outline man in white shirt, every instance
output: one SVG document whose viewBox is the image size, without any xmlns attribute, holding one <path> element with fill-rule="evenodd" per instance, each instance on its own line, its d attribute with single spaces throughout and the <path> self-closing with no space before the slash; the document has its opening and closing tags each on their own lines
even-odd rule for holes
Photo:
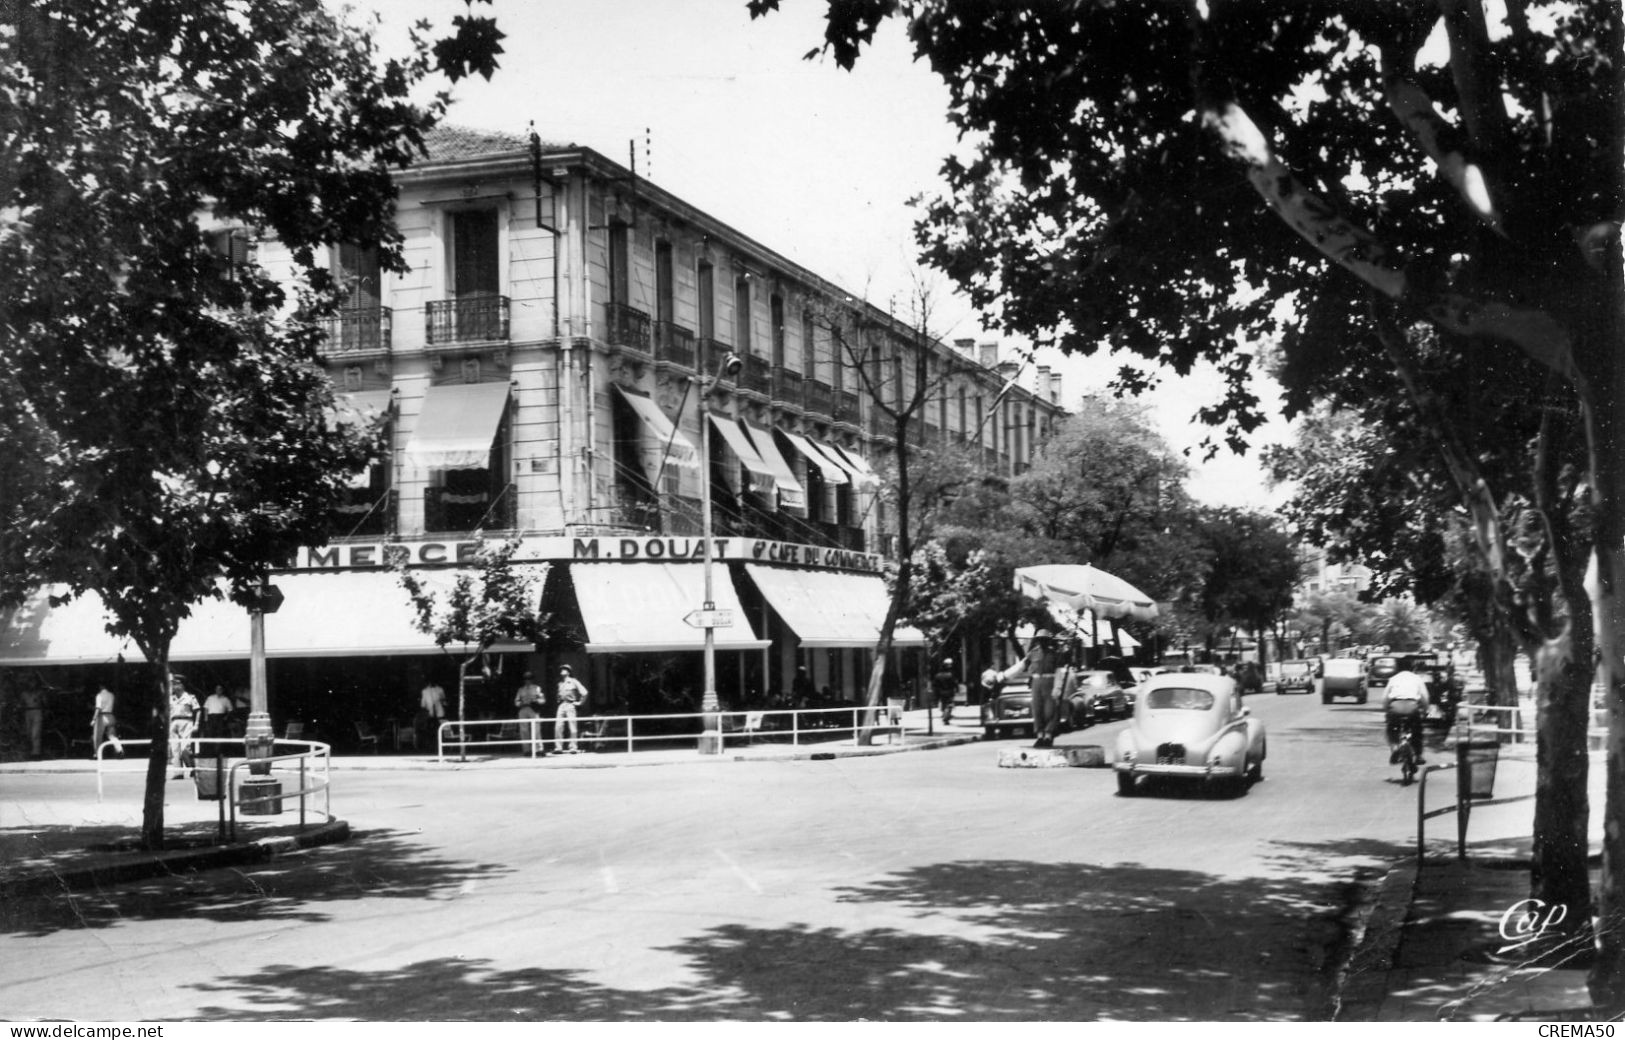
<svg viewBox="0 0 1625 1040">
<path fill-rule="evenodd" d="M 1425 680 L 1411 669 L 1411 661 L 1401 658 L 1401 669 L 1391 677 L 1386 688 L 1383 701 L 1388 742 L 1390 749 L 1390 764 L 1396 763 L 1401 742 L 1408 739 L 1416 753 L 1417 762 L 1422 763 L 1422 723 L 1428 708 L 1428 692 Z"/>
<path fill-rule="evenodd" d="M 565 735 L 567 729 L 569 742 L 568 753 L 573 754 L 581 753 L 578 744 L 577 715 L 579 707 L 583 705 L 587 697 L 587 688 L 572 676 L 570 666 L 561 666 L 557 688 L 557 701 L 555 739 L 556 749 L 561 753 L 565 752 Z"/>
<path fill-rule="evenodd" d="M 92 757 L 96 757 L 99 749 L 104 741 L 110 742 L 119 758 L 123 756 L 123 748 L 117 736 L 114 714 L 115 696 L 104 684 L 99 689 L 94 701 L 92 725 Z"/>
<path fill-rule="evenodd" d="M 526 671 L 523 676 L 523 681 L 516 693 L 514 700 L 519 718 L 531 720 L 528 725 L 530 744 L 533 752 L 546 750 L 540 747 L 543 712 L 545 708 L 545 695 L 542 689 L 534 680 L 533 673 Z"/>
</svg>

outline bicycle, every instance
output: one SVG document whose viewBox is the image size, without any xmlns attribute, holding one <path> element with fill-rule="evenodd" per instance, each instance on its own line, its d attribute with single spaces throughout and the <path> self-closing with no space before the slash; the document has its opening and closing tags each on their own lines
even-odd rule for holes
<svg viewBox="0 0 1625 1040">
<path fill-rule="evenodd" d="M 1398 714 L 1389 712 L 1386 722 L 1387 735 L 1391 743 L 1397 739 L 1398 743 L 1391 755 L 1391 763 L 1400 766 L 1402 787 L 1413 782 L 1422 762 L 1421 746 L 1422 730 L 1420 714 Z"/>
<path fill-rule="evenodd" d="M 1398 750 L 1398 754 L 1402 786 L 1407 786 L 1414 781 L 1418 768 L 1419 757 L 1410 741 L 1406 740 Z"/>
</svg>

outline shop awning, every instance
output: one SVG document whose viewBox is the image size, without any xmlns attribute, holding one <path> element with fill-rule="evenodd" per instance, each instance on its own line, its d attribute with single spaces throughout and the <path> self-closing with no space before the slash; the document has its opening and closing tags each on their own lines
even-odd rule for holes
<svg viewBox="0 0 1625 1040">
<path fill-rule="evenodd" d="M 871 482 L 870 477 L 857 467 L 841 449 L 836 446 L 810 439 L 809 443 L 822 452 L 844 472 L 853 488 L 863 488 L 879 481 Z"/>
<path fill-rule="evenodd" d="M 844 449 L 837 445 L 827 445 L 833 455 L 844 462 L 849 471 L 854 474 L 854 483 L 860 487 L 878 487 L 881 482 L 879 476 L 865 458 L 854 450 Z"/>
<path fill-rule="evenodd" d="M 827 484 L 842 485 L 849 482 L 849 477 L 844 469 L 809 440 L 801 435 L 781 430 L 795 449 L 811 462 L 819 471 Z"/>
<path fill-rule="evenodd" d="M 409 464 L 428 469 L 482 469 L 488 467 L 495 438 L 509 398 L 510 386 L 505 382 L 429 386 L 405 449 Z"/>
<path fill-rule="evenodd" d="M 273 584 L 283 593 L 284 603 L 278 611 L 265 617 L 266 657 L 279 658 L 429 654 L 442 652 L 432 639 L 415 628 L 416 611 L 396 575 L 388 570 L 334 573 L 310 572 L 273 576 Z M 43 590 L 10 614 L 0 615 L 0 665 L 87 664 L 146 660 L 134 644 L 106 633 L 107 613 L 99 597 L 90 592 L 61 607 L 51 607 Z M 247 610 L 228 601 L 211 599 L 194 605 L 171 644 L 172 662 L 248 659 L 250 652 L 250 624 Z M 418 572 L 430 590 L 443 597 L 460 571 Z M 534 564 L 514 568 L 532 578 L 538 606 L 547 564 Z M 530 644 L 498 644 L 498 652 L 531 651 Z"/>
<path fill-rule="evenodd" d="M 747 563 L 744 568 L 760 592 L 806 648 L 874 647 L 888 607 L 888 594 L 881 577 L 847 572 L 794 569 Z M 894 632 L 894 645 L 901 647 L 924 646 L 925 636 L 913 627 L 899 624 Z"/>
<path fill-rule="evenodd" d="M 773 472 L 780 493 L 780 505 L 804 514 L 806 509 L 806 493 L 792 469 L 785 460 L 775 444 L 771 431 L 740 420 L 739 425 L 747 431 L 764 464 Z"/>
<path fill-rule="evenodd" d="M 617 384 L 615 389 L 634 411 L 643 423 L 644 434 L 640 448 L 640 455 L 651 484 L 662 470 L 663 464 L 697 470 L 699 466 L 699 453 L 693 443 L 675 427 L 653 400 L 627 391 Z"/>
<path fill-rule="evenodd" d="M 768 467 L 736 420 L 711 414 L 709 418 L 713 427 L 721 436 L 746 469 L 752 474 L 753 489 L 772 498 L 778 483 L 777 475 Z"/>
<path fill-rule="evenodd" d="M 684 619 L 704 605 L 704 565 L 688 563 L 573 563 L 569 567 L 577 601 L 588 634 L 587 653 L 702 651 L 704 644 L 704 629 L 690 626 Z M 726 566 L 714 566 L 712 599 L 717 609 L 731 612 L 733 625 L 714 628 L 714 647 L 725 650 L 762 650 L 771 644 L 757 638 L 739 603 Z"/>
</svg>

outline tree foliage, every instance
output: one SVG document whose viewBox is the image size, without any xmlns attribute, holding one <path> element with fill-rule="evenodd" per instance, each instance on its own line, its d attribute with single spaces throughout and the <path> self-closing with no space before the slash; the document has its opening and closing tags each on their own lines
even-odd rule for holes
<svg viewBox="0 0 1625 1040">
<path fill-rule="evenodd" d="M 325 268 L 325 247 L 337 243 L 375 244 L 386 269 L 402 270 L 392 174 L 412 162 L 446 100 L 415 104 L 410 92 L 436 69 L 425 39 L 407 59 L 381 62 L 369 34 L 334 17 L 319 0 L 252 0 L 231 4 L 170 0 L 39 0 L 12 6 L 0 22 L 0 354 L 0 424 L 12 449 L 0 465 L 9 492 L 0 502 L 0 603 L 15 602 L 40 585 L 56 585 L 64 597 L 95 591 L 108 606 L 113 633 L 129 636 L 162 673 L 170 642 L 191 605 L 228 584 L 240 591 L 292 556 L 295 546 L 325 542 L 332 506 L 374 450 L 370 430 L 334 419 L 331 389 L 316 362 L 322 327 L 342 291 Z M 143 828 L 148 845 L 162 844 L 164 726 L 155 726 Z M 295 276 L 289 291 L 256 264 L 252 242 L 273 237 L 290 252 Z M 471 14 L 466 22 L 491 50 L 472 67 L 489 70 L 500 34 Z M 165 714 L 162 675 L 151 693 L 158 718 Z"/>
</svg>

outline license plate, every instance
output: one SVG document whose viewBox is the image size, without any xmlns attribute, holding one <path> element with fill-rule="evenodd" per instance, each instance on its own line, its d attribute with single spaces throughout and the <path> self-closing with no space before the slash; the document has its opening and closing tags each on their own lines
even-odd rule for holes
<svg viewBox="0 0 1625 1040">
<path fill-rule="evenodd" d="M 1181 766 L 1185 764 L 1185 758 L 1182 756 L 1159 756 L 1157 760 L 1157 765 L 1179 765 Z"/>
</svg>

